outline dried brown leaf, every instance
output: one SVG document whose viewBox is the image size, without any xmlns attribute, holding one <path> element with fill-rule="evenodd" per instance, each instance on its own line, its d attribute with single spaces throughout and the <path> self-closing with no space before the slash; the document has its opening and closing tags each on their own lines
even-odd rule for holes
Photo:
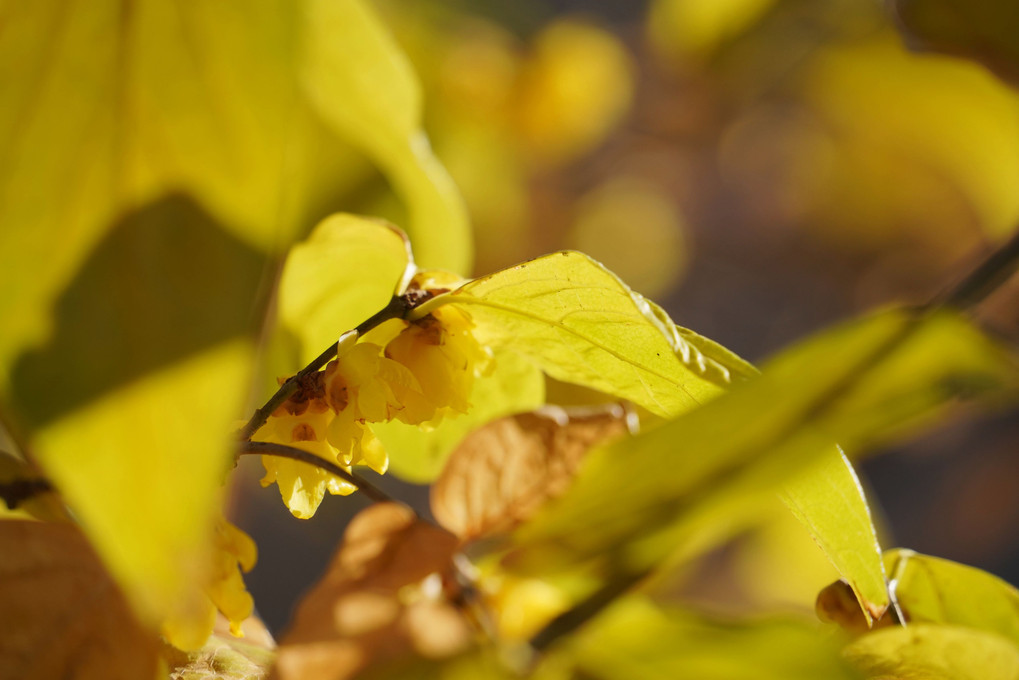
<svg viewBox="0 0 1019 680">
<path fill-rule="evenodd" d="M 468 436 L 453 453 L 431 490 L 431 509 L 439 523 L 465 540 L 509 530 L 530 517 L 548 500 L 559 496 L 568 488 L 584 456 L 593 446 L 623 435 L 627 430 L 626 412 L 621 406 L 614 405 L 607 408 L 572 410 L 550 407 L 493 421 Z"/>
<path fill-rule="evenodd" d="M 55 677 L 70 680 L 143 680 L 156 677 L 158 665 L 158 645 L 156 637 L 138 624 L 121 593 L 78 528 L 70 524 L 14 520 L 0 521 L 0 677 L 22 680 L 50 680 Z"/>
<path fill-rule="evenodd" d="M 391 663 L 414 656 L 441 658 L 463 650 L 473 638 L 469 622 L 447 596 L 447 584 L 452 584 L 452 560 L 459 541 L 449 532 L 418 519 L 408 508 L 392 503 L 382 503 L 362 511 L 353 519 L 324 577 L 300 602 L 291 628 L 282 639 L 272 677 L 281 680 L 338 680 L 352 677 L 376 663 Z"/>
</svg>

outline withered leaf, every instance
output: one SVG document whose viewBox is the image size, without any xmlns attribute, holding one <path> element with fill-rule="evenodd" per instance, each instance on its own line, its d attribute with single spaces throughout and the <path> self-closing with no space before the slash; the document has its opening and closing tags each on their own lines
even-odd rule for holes
<svg viewBox="0 0 1019 680">
<path fill-rule="evenodd" d="M 55 677 L 70 680 L 144 680 L 156 677 L 158 665 L 158 644 L 155 635 L 140 627 L 122 594 L 79 529 L 71 524 L 13 520 L 0 521 L 0 677 L 22 680 L 50 680 Z"/>
<path fill-rule="evenodd" d="M 453 453 L 431 491 L 431 509 L 439 523 L 465 540 L 509 530 L 530 517 L 547 501 L 562 494 L 570 484 L 583 458 L 591 447 L 623 435 L 627 430 L 626 411 L 619 404 L 611 407 L 567 410 L 553 406 L 496 420 L 469 435 Z"/>
<path fill-rule="evenodd" d="M 300 602 L 291 628 L 282 638 L 272 676 L 280 680 L 339 680 L 352 677 L 378 663 L 395 663 L 412 657 L 441 658 L 461 651 L 472 641 L 472 628 L 460 610 L 453 605 L 445 592 L 452 582 L 452 560 L 458 544 L 456 537 L 440 528 L 420 520 L 408 508 L 392 503 L 379 503 L 363 511 L 353 519 L 325 575 Z"/>
</svg>

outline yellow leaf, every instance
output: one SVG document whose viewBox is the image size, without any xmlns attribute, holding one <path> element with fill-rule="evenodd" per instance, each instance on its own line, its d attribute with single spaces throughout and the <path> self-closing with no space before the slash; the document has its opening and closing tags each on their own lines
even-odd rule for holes
<svg viewBox="0 0 1019 680">
<path fill-rule="evenodd" d="M 815 626 L 794 621 L 770 620 L 747 622 L 717 621 L 672 607 L 663 607 L 642 596 L 630 596 L 619 600 L 599 618 L 593 621 L 570 641 L 563 640 L 564 654 L 571 656 L 582 673 L 605 680 L 696 678 L 700 680 L 786 680 L 790 678 L 851 678 L 855 676 L 840 658 L 834 645 L 818 637 Z"/>
<path fill-rule="evenodd" d="M 321 222 L 307 239 L 294 246 L 288 255 L 279 284 L 279 307 L 281 321 L 301 343 L 299 362 L 302 367 L 336 341 L 340 335 L 353 328 L 386 305 L 404 279 L 405 273 L 414 265 L 405 236 L 399 230 L 382 222 L 346 214 L 337 214 Z"/>
<path fill-rule="evenodd" d="M 155 624 L 185 600 L 205 597 L 200 588 L 208 555 L 208 541 L 222 480 L 232 458 L 229 435 L 241 406 L 237 387 L 245 385 L 253 355 L 248 342 L 240 340 L 225 344 L 115 390 L 47 426 L 36 437 L 38 458 L 73 510 L 108 567 L 145 620 Z"/>
<path fill-rule="evenodd" d="M 139 626 L 122 594 L 78 528 L 73 525 L 30 521 L 0 520 L 0 677 L 21 680 L 49 680 L 56 677 L 74 680 L 144 680 L 158 678 L 158 643 L 154 633 Z"/>
<path fill-rule="evenodd" d="M 1014 586 L 993 575 L 973 567 L 903 549 L 887 550 L 884 558 L 897 603 L 907 623 L 927 622 L 962 626 L 997 634 L 1019 645 L 1019 593 Z"/>
<path fill-rule="evenodd" d="M 423 268 L 444 269 L 466 275 L 471 265 L 470 234 L 465 206 L 450 178 L 434 156 L 421 127 L 421 88 L 408 62 L 365 3 L 348 0 L 302 0 L 301 30 L 304 36 L 298 55 L 302 89 L 322 119 L 345 138 L 362 147 L 382 169 L 409 209 L 408 231 L 414 244 L 417 259 Z"/>
<path fill-rule="evenodd" d="M 905 627 L 887 628 L 864 635 L 849 645 L 844 651 L 844 656 L 871 678 L 880 679 L 899 678 L 909 680 L 1009 680 L 1019 677 L 1019 649 L 1011 641 L 996 635 L 961 627 L 918 624 Z"/>
<path fill-rule="evenodd" d="M 820 453 L 818 463 L 805 474 L 798 476 L 785 486 L 781 493 L 782 499 L 790 510 L 808 529 L 812 537 L 849 585 L 856 596 L 868 623 L 873 619 L 881 618 L 889 603 L 885 572 L 880 547 L 863 490 L 850 462 L 837 446 Z"/>
<path fill-rule="evenodd" d="M 450 294 L 435 298 L 431 305 L 458 304 L 476 323 L 475 335 L 483 344 L 520 353 L 553 378 L 586 386 L 638 404 L 659 415 L 673 417 L 718 396 L 732 380 L 754 370 L 741 361 L 728 365 L 719 360 L 725 355 L 734 360 L 736 356 L 684 329 L 677 329 L 661 309 L 634 292 L 601 265 L 579 252 L 562 252 L 533 260 L 467 283 Z M 423 314 L 430 305 L 426 304 L 418 310 Z"/>
</svg>

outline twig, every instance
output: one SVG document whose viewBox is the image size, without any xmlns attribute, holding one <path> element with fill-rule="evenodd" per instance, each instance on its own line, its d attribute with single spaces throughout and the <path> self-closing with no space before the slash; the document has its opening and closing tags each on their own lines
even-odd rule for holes
<svg viewBox="0 0 1019 680">
<path fill-rule="evenodd" d="M 1019 266 L 1019 229 L 1009 240 L 986 257 L 968 276 L 932 301 L 928 307 L 935 307 L 943 305 L 953 306 L 959 309 L 969 309 L 977 305 L 1011 277 Z"/>
<path fill-rule="evenodd" d="M 396 502 L 394 499 L 362 477 L 316 455 L 298 448 L 276 443 L 246 441 L 241 443 L 238 455 L 267 455 L 291 459 L 317 467 L 341 478 L 354 485 L 364 494 L 375 502 Z"/>
<path fill-rule="evenodd" d="M 278 407 L 296 392 L 304 377 L 319 370 L 337 355 L 338 342 L 331 345 L 294 376 L 290 377 L 263 406 L 257 409 L 251 418 L 239 432 L 238 435 L 241 441 L 248 441 Z M 404 317 L 412 306 L 404 296 L 394 296 L 385 307 L 357 326 L 353 331 L 359 336 L 390 319 Z"/>
<path fill-rule="evenodd" d="M 53 490 L 53 486 L 48 480 L 40 478 L 32 478 L 30 479 L 17 479 L 10 482 L 0 483 L 0 497 L 10 510 L 17 508 L 20 504 L 36 495 Z"/>
</svg>

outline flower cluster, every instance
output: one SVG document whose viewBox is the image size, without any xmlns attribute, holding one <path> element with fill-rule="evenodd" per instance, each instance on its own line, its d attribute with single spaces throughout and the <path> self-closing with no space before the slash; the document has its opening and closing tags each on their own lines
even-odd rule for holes
<svg viewBox="0 0 1019 680">
<path fill-rule="evenodd" d="M 296 393 L 281 405 L 255 435 L 255 439 L 296 447 L 348 469 L 355 465 L 365 465 L 382 474 L 389 467 L 387 454 L 369 425 L 394 420 L 428 428 L 448 416 L 467 412 L 475 378 L 489 366 L 491 354 L 473 338 L 471 321 L 464 312 L 451 306 L 444 306 L 414 322 L 393 321 L 376 329 L 333 360 L 321 371 L 305 376 Z M 299 518 L 312 517 L 326 493 L 347 495 L 356 489 L 348 482 L 317 467 L 286 458 L 262 456 L 266 474 L 261 483 L 265 487 L 275 482 L 287 507 Z"/>
<path fill-rule="evenodd" d="M 164 621 L 162 633 L 171 644 L 182 650 L 195 650 L 203 646 L 213 629 L 217 610 L 223 614 L 229 622 L 232 634 L 241 638 L 241 623 L 253 613 L 253 598 L 246 590 L 241 571 L 248 572 L 254 567 L 257 557 L 257 548 L 250 536 L 221 516 L 215 523 L 210 560 L 203 584 L 204 595 L 195 600 L 180 602 L 180 609 Z"/>
</svg>

